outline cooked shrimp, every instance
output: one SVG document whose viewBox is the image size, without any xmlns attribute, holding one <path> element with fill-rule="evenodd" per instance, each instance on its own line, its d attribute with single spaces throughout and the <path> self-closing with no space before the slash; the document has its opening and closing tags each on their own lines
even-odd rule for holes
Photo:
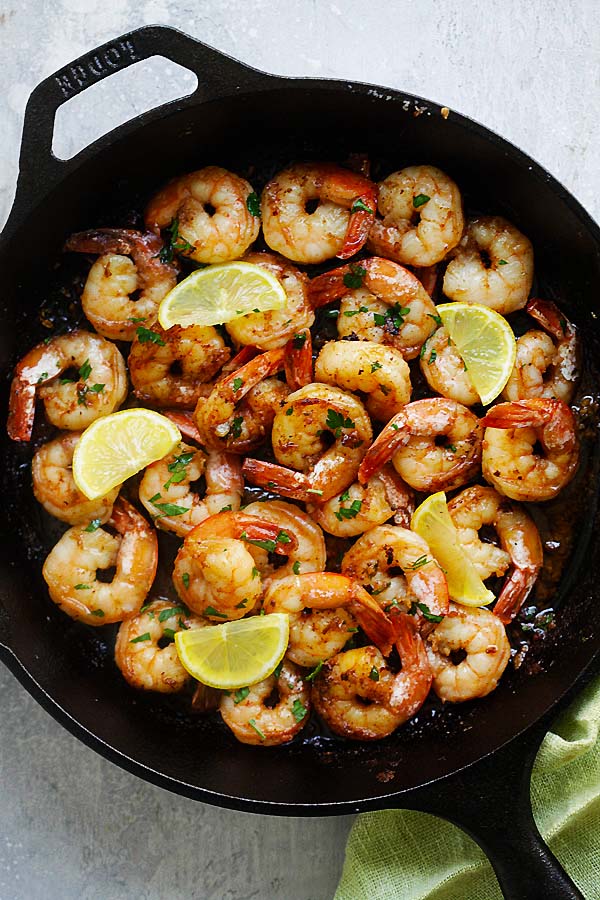
<svg viewBox="0 0 600 900">
<path fill-rule="evenodd" d="M 472 382 L 463 360 L 452 341 L 445 327 L 440 327 L 428 338 L 422 349 L 420 356 L 420 368 L 427 382 L 433 391 L 448 399 L 453 400 L 466 406 L 471 406 L 480 402 L 480 397 L 473 387 Z"/>
<path fill-rule="evenodd" d="M 555 398 L 570 404 L 580 375 L 580 360 L 579 343 L 576 329 L 552 302 L 538 299 L 530 299 L 525 309 L 546 331 L 532 330 L 518 338 L 515 366 L 502 395 L 509 401 L 515 401 L 538 397 Z"/>
<path fill-rule="evenodd" d="M 314 312 L 308 301 L 307 288 L 307 277 L 282 257 L 264 252 L 248 253 L 243 260 L 259 266 L 276 277 L 284 289 L 286 296 L 286 304 L 282 309 L 248 314 L 237 318 L 227 323 L 226 328 L 235 343 L 239 345 L 251 345 L 263 350 L 270 350 L 283 347 L 296 333 L 310 327 L 314 321 Z"/>
<path fill-rule="evenodd" d="M 219 263 L 240 258 L 257 237 L 260 229 L 260 217 L 250 212 L 254 192 L 252 186 L 243 178 L 218 166 L 210 166 L 172 180 L 153 197 L 146 210 L 145 217 L 147 227 L 156 232 L 176 223 L 179 242 L 185 246 L 184 254 L 201 263 Z"/>
<path fill-rule="evenodd" d="M 378 740 L 390 734 L 414 715 L 423 704 L 430 690 L 432 674 L 422 640 L 411 617 L 403 614 L 397 617 L 395 642 L 402 664 L 401 672 L 394 673 L 387 665 L 383 654 L 373 645 L 340 653 L 326 663 L 314 683 L 312 697 L 316 711 L 336 734 L 354 740 Z"/>
<path fill-rule="evenodd" d="M 374 219 L 377 200 L 377 186 L 361 175 L 329 163 L 296 163 L 274 177 L 264 188 L 261 199 L 262 222 L 265 241 L 271 248 L 291 260 L 302 263 L 319 263 L 334 257 L 347 259 L 362 248 Z M 318 200 L 315 210 L 309 212 L 306 207 Z"/>
<path fill-rule="evenodd" d="M 260 572 L 252 552 L 253 546 L 268 546 L 273 552 L 286 555 L 298 545 L 295 536 L 284 531 L 278 525 L 245 514 L 226 511 L 206 519 L 187 535 L 176 557 L 173 575 L 173 580 L 179 596 L 194 612 L 208 617 L 216 622 L 241 618 L 251 611 L 262 596 L 263 588 Z"/>
<path fill-rule="evenodd" d="M 246 459 L 241 471 L 249 481 L 293 499 L 308 500 L 319 498 L 324 502 L 347 488 L 354 481 L 365 450 L 372 438 L 372 429 L 369 417 L 360 401 L 339 389 L 316 383 L 306 386 L 290 395 L 283 407 L 277 413 L 273 422 L 272 439 L 274 454 L 280 465 L 275 465 L 258 460 Z"/>
<path fill-rule="evenodd" d="M 395 524 L 409 527 L 412 513 L 414 509 L 414 496 L 412 491 L 397 474 L 391 465 L 385 466 L 364 485 L 357 481 L 352 484 L 345 490 L 323 503 L 308 503 L 307 512 L 326 532 L 340 538 L 354 537 L 386 522 L 393 517 Z"/>
<path fill-rule="evenodd" d="M 342 573 L 352 578 L 371 592 L 379 604 L 386 608 L 390 606 L 404 606 L 409 608 L 414 601 L 424 604 L 432 615 L 444 615 L 448 609 L 448 589 L 445 576 L 432 554 L 428 545 L 420 536 L 405 528 L 381 524 L 361 536 L 345 555 L 342 561 Z"/>
<path fill-rule="evenodd" d="M 436 309 L 429 295 L 415 276 L 405 268 L 389 260 L 378 257 L 372 257 L 348 266 L 343 266 L 313 279 L 309 285 L 309 295 L 314 307 L 342 299 L 337 325 L 339 337 L 389 345 L 400 351 L 406 360 L 416 358 L 424 342 L 435 329 L 437 320 Z"/>
<path fill-rule="evenodd" d="M 114 340 L 133 341 L 139 322 L 150 325 L 155 321 L 160 303 L 166 294 L 176 286 L 178 269 L 175 265 L 161 261 L 160 254 L 163 244 L 158 235 L 125 229 L 106 228 L 77 233 L 71 236 L 64 246 L 66 250 L 100 255 L 90 269 L 81 298 L 83 312 L 96 330 L 105 337 Z"/>
<path fill-rule="evenodd" d="M 131 347 L 128 362 L 135 395 L 141 401 L 157 407 L 181 407 L 192 410 L 200 397 L 208 396 L 212 387 L 211 380 L 229 359 L 231 353 L 218 331 L 214 327 L 192 326 L 186 327 L 174 326 L 164 331 L 157 323 L 150 328 L 139 326 Z"/>
<path fill-rule="evenodd" d="M 261 682 L 240 691 L 224 693 L 220 705 L 220 710 L 223 720 L 240 742 L 247 744 L 263 746 L 274 746 L 288 742 L 294 738 L 308 721 L 311 707 L 310 691 L 299 670 L 294 664 L 286 660 L 277 674 L 273 674 Z"/>
<path fill-rule="evenodd" d="M 325 569 L 326 559 L 326 549 L 323 534 L 319 525 L 314 522 L 309 515 L 295 505 L 281 501 L 257 501 L 247 505 L 244 510 L 245 515 L 255 516 L 264 522 L 269 522 L 279 527 L 281 531 L 294 536 L 294 547 L 290 543 L 288 551 L 282 550 L 277 565 L 271 563 L 268 552 L 254 544 L 251 550 L 256 566 L 260 572 L 264 589 L 288 576 L 314 572 L 321 572 Z M 288 559 L 283 561 L 283 553 Z"/>
<path fill-rule="evenodd" d="M 482 580 L 494 575 L 503 576 L 511 565 L 513 570 L 505 582 L 493 611 L 505 625 L 513 619 L 532 590 L 543 562 L 543 553 L 539 532 L 534 522 L 523 509 L 509 502 L 492 488 L 477 485 L 467 488 L 449 502 L 448 509 L 458 533 L 460 542 Z M 479 530 L 484 526 L 494 526 L 500 541 L 500 547 L 480 541 Z"/>
<path fill-rule="evenodd" d="M 445 272 L 443 283 L 443 293 L 452 300 L 485 305 L 504 315 L 508 314 L 525 306 L 532 284 L 534 267 L 532 246 L 528 238 L 510 223 L 501 217 L 482 217 L 471 220 L 468 224 L 466 232 Z"/>
<path fill-rule="evenodd" d="M 182 630 L 196 629 L 206 626 L 207 622 L 189 613 L 182 607 L 164 600 L 155 600 L 145 606 L 138 614 L 123 621 L 118 631 L 115 648 L 115 661 L 126 681 L 134 688 L 172 694 L 181 690 L 192 679 L 180 662 L 173 640 L 175 633 Z M 160 646 L 167 641 L 166 646 Z"/>
<path fill-rule="evenodd" d="M 13 440 L 30 441 L 34 418 L 36 395 L 43 401 L 47 417 L 55 427 L 70 431 L 81 431 L 95 420 L 116 410 L 124 400 L 127 392 L 127 374 L 124 360 L 115 345 L 101 337 L 82 330 L 78 330 L 55 337 L 34 347 L 17 365 L 11 386 L 7 432 Z"/>
<path fill-rule="evenodd" d="M 239 457 L 217 451 L 207 453 L 182 442 L 170 454 L 146 468 L 139 487 L 139 499 L 152 517 L 157 527 L 183 537 L 204 520 L 222 511 L 238 511 L 244 487 Z M 200 478 L 205 476 L 206 488 L 203 497 L 189 486 Z"/>
<path fill-rule="evenodd" d="M 449 176 L 433 166 L 423 165 L 409 167 L 389 175 L 379 186 L 378 211 L 382 218 L 376 218 L 369 233 L 368 246 L 371 251 L 402 264 L 424 267 L 429 267 L 442 260 L 459 242 L 463 233 L 464 221 L 461 196 L 457 186 Z"/>
<path fill-rule="evenodd" d="M 372 630 L 373 618 L 381 620 L 381 627 L 385 632 L 387 619 L 381 608 L 371 596 L 359 585 L 346 576 L 328 572 L 289 576 L 271 585 L 264 596 L 263 607 L 266 614 L 281 612 L 288 613 L 290 624 L 290 637 L 286 655 L 294 662 L 305 667 L 312 667 L 330 658 L 343 649 L 356 628 L 356 622 L 364 621 L 367 631 Z M 367 620 L 362 619 L 361 615 L 367 615 Z"/>
<path fill-rule="evenodd" d="M 31 466 L 34 495 L 49 514 L 71 525 L 88 524 L 93 520 L 103 524 L 110 518 L 114 502 L 119 492 L 118 487 L 110 491 L 105 497 L 95 500 L 89 500 L 80 492 L 75 483 L 72 472 L 72 461 L 75 448 L 80 438 L 80 434 L 72 432 L 63 434 L 43 445 L 36 451 Z"/>
<path fill-rule="evenodd" d="M 271 428 L 276 413 L 289 394 L 288 387 L 271 376 L 284 368 L 285 349 L 276 349 L 261 354 L 217 383 L 208 398 L 199 400 L 194 416 L 203 444 L 209 448 L 225 450 L 238 453 L 245 453 L 261 444 Z"/>
<path fill-rule="evenodd" d="M 312 352 L 312 339 L 310 330 L 306 328 L 296 333 L 286 346 L 286 357 L 284 363 L 286 382 L 291 391 L 295 391 L 315 381 Z"/>
<path fill-rule="evenodd" d="M 97 626 L 117 622 L 138 612 L 151 588 L 157 567 L 158 551 L 156 532 L 136 510 L 122 498 L 117 498 L 108 525 L 117 531 L 118 536 L 114 536 L 93 521 L 87 527 L 77 526 L 70 528 L 61 538 L 47 557 L 42 570 L 52 600 L 72 618 Z M 114 567 L 116 571 L 111 582 L 99 581 L 96 572 Z"/>
<path fill-rule="evenodd" d="M 450 702 L 462 702 L 485 696 L 495 689 L 510 659 L 510 647 L 504 626 L 497 616 L 483 608 L 467 608 L 451 603 L 451 611 L 429 636 L 426 646 L 427 653 L 433 674 L 433 689 L 442 700 Z M 466 657 L 456 665 L 453 661 L 451 654 L 462 650 Z"/>
<path fill-rule="evenodd" d="M 579 460 L 579 445 L 573 412 L 562 400 L 538 398 L 510 403 L 503 403 L 491 408 L 481 422 L 486 428 L 483 443 L 482 470 L 484 478 L 500 492 L 511 499 L 529 502 L 540 502 L 555 497 L 575 475 Z"/>
<path fill-rule="evenodd" d="M 332 341 L 324 345 L 315 363 L 315 377 L 318 382 L 335 385 L 347 391 L 359 392 L 367 395 L 365 405 L 373 418 L 386 422 L 400 410 L 410 399 L 411 391 L 410 370 L 401 353 L 393 348 L 369 341 Z"/>
<path fill-rule="evenodd" d="M 427 492 L 452 489 L 461 486 L 470 480 L 478 470 L 481 458 L 482 430 L 480 421 L 469 409 L 454 401 L 441 398 L 431 398 L 410 403 L 388 423 L 368 451 L 359 469 L 359 478 L 364 484 L 391 458 L 394 468 L 407 483 L 416 490 Z"/>
</svg>

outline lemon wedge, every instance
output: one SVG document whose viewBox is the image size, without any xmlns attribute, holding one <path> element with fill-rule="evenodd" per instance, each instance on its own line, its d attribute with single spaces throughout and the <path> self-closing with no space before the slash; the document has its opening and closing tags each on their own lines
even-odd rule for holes
<svg viewBox="0 0 600 900">
<path fill-rule="evenodd" d="M 182 665 L 197 680 L 211 687 L 227 690 L 238 689 L 261 681 L 271 674 L 285 654 L 289 638 L 289 621 L 286 613 L 274 613 L 263 616 L 254 616 L 201 629 L 178 632 L 175 636 L 176 649 Z"/>
<path fill-rule="evenodd" d="M 157 319 L 164 330 L 176 325 L 185 327 L 193 325 L 208 326 L 225 323 L 253 312 L 262 312 L 283 308 L 287 301 L 286 293 L 276 277 L 258 265 L 241 261 L 211 265 L 193 272 L 166 295 L 160 305 Z"/>
<path fill-rule="evenodd" d="M 513 369 L 516 357 L 516 342 L 514 334 L 506 319 L 494 310 L 482 305 L 455 302 L 438 305 L 436 310 L 465 364 L 473 386 L 479 395 L 483 405 L 488 405 L 501 393 Z"/>
<path fill-rule="evenodd" d="M 426 499 L 414 512 L 411 522 L 411 529 L 425 540 L 436 560 L 445 572 L 451 599 L 463 605 L 477 607 L 487 605 L 495 599 L 495 595 L 487 589 L 464 551 L 448 510 L 444 492 L 437 492 Z"/>
<path fill-rule="evenodd" d="M 102 497 L 115 487 L 153 462 L 166 456 L 181 439 L 179 429 L 166 417 L 154 411 L 142 407 L 117 412 L 98 419 L 84 431 L 74 453 L 72 470 L 75 482 L 80 491 L 90 500 Z"/>
</svg>

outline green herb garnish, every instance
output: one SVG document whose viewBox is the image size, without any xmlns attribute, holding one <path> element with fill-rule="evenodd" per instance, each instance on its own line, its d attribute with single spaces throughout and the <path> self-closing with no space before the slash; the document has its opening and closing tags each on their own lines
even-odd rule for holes
<svg viewBox="0 0 600 900">
<path fill-rule="evenodd" d="M 236 690 L 233 696 L 234 702 L 237 705 L 248 697 L 249 693 L 249 687 L 243 687 L 237 690 Z"/>
<path fill-rule="evenodd" d="M 146 632 L 141 635 L 135 638 L 130 640 L 130 643 L 135 643 L 147 641 L 151 639 L 150 634 L 149 632 Z"/>
<path fill-rule="evenodd" d="M 261 213 L 260 208 L 260 203 L 259 198 L 256 192 L 251 192 L 248 196 L 246 200 L 246 205 L 248 210 L 252 216 L 256 217 L 260 217 Z"/>
<path fill-rule="evenodd" d="M 323 667 L 324 663 L 321 659 L 317 664 L 315 668 L 306 676 L 305 681 L 313 681 L 318 675 Z"/>
<path fill-rule="evenodd" d="M 413 199 L 413 208 L 417 209 L 424 205 L 431 199 L 428 195 L 424 194 L 417 194 Z"/>
<path fill-rule="evenodd" d="M 292 713 L 294 717 L 298 723 L 304 719 L 307 714 L 307 710 L 300 700 L 296 699 L 292 705 Z"/>
<path fill-rule="evenodd" d="M 366 269 L 358 263 L 350 263 L 349 268 L 350 271 L 343 276 L 343 282 L 344 286 L 350 289 L 357 289 L 361 287 L 363 283 L 363 280 L 367 273 Z"/>
<path fill-rule="evenodd" d="M 335 437 L 339 439 L 341 436 L 342 429 L 346 429 L 355 428 L 355 423 L 350 418 L 344 417 L 344 415 L 332 409 L 328 409 L 325 423 L 327 428 L 333 431 Z"/>
</svg>

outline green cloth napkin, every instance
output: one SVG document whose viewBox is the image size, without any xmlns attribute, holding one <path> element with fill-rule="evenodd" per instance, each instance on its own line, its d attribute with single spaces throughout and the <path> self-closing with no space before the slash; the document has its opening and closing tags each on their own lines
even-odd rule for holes
<svg viewBox="0 0 600 900">
<path fill-rule="evenodd" d="M 434 816 L 413 811 L 387 810 L 360 815 L 354 824 L 348 841 L 345 864 L 334 900 L 495 900 L 502 900 L 502 895 L 490 863 L 477 845 L 457 827 Z M 537 826 L 552 850 L 588 900 L 598 900 L 600 893 L 600 684 L 599 679 L 590 684 L 565 712 L 555 722 L 543 742 L 534 765 L 532 781 L 532 805 Z"/>
</svg>

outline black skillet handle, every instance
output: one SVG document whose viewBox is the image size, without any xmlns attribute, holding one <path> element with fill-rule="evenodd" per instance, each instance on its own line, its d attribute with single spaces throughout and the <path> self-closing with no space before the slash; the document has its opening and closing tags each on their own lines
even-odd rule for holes
<svg viewBox="0 0 600 900">
<path fill-rule="evenodd" d="M 26 107 L 19 165 L 18 194 L 33 197 L 41 197 L 63 174 L 69 165 L 52 154 L 52 141 L 56 111 L 61 105 L 93 84 L 140 61 L 156 55 L 161 55 L 193 71 L 198 76 L 198 87 L 192 96 L 199 94 L 205 99 L 228 95 L 250 85 L 254 90 L 274 77 L 246 66 L 176 29 L 164 26 L 150 25 L 131 31 L 85 54 L 47 78 L 33 90 Z"/>
<path fill-rule="evenodd" d="M 537 752 L 550 723 L 545 720 L 492 755 L 437 785 L 428 786 L 422 790 L 412 808 L 437 815 L 459 826 L 480 845 L 490 860 L 506 900 L 582 900 L 583 896 L 541 837 L 532 814 L 530 795 L 531 772 Z"/>
</svg>

